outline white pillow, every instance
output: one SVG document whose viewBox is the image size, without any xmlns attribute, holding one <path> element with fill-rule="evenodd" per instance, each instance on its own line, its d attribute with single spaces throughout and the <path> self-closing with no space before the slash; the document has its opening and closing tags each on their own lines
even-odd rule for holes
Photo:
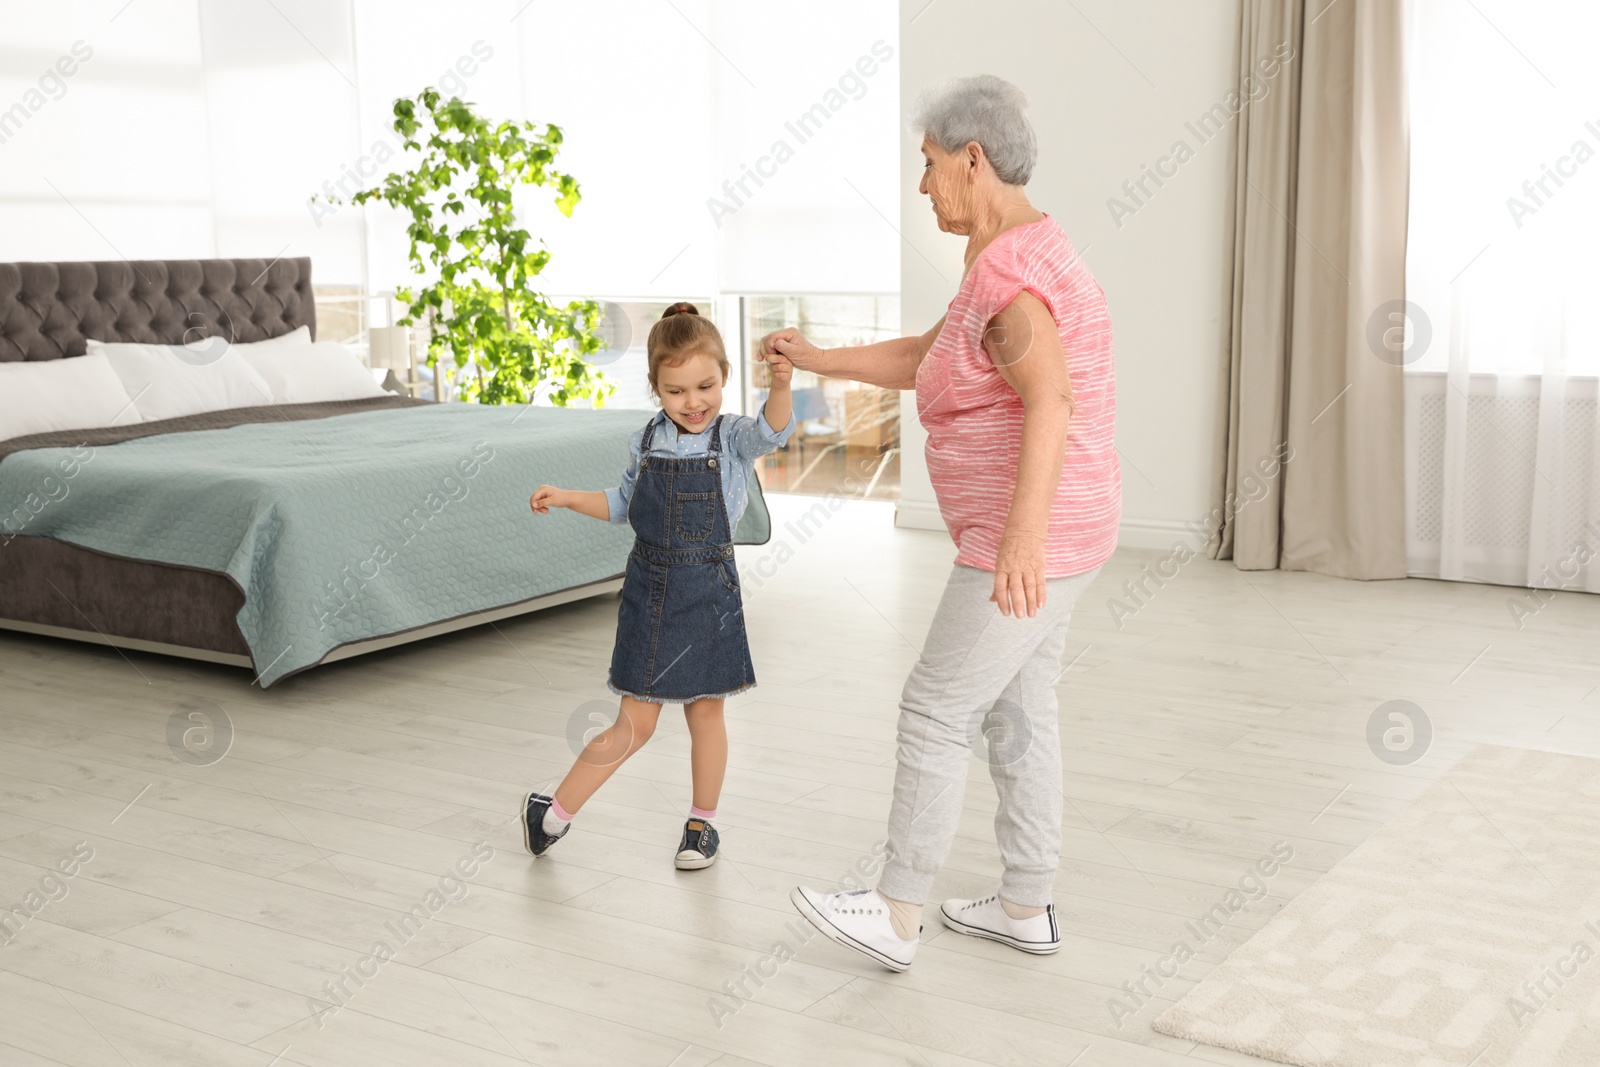
<svg viewBox="0 0 1600 1067">
<path fill-rule="evenodd" d="M 289 333 L 255 342 L 235 343 L 231 346 L 236 349 L 242 349 L 246 351 L 259 350 L 287 345 L 305 345 L 313 343 L 308 325 L 302 325 Z"/>
<path fill-rule="evenodd" d="M 230 349 L 239 350 L 241 355 L 253 350 L 262 350 L 284 346 L 312 344 L 309 326 L 303 325 L 286 334 L 253 342 L 228 342 L 218 334 L 176 346 L 161 346 L 183 350 L 176 353 L 184 362 L 192 364 L 204 364 L 212 362 L 225 351 Z M 122 342 L 104 342 L 88 338 L 87 345 L 90 352 L 103 352 L 108 346 L 126 344 Z"/>
<path fill-rule="evenodd" d="M 391 395 L 374 380 L 372 372 L 345 346 L 336 342 L 318 342 L 300 345 L 240 346 L 233 346 L 250 365 L 270 387 L 274 403 L 287 404 L 356 399 Z"/>
<path fill-rule="evenodd" d="M 144 421 L 156 421 L 205 412 L 270 404 L 273 396 L 270 387 L 242 356 L 218 337 L 187 346 L 175 346 L 151 344 L 87 342 L 90 354 L 104 353 Z"/>
<path fill-rule="evenodd" d="M 47 432 L 139 423 L 142 419 L 123 384 L 104 354 L 39 361 L 0 362 L 0 440 Z"/>
</svg>

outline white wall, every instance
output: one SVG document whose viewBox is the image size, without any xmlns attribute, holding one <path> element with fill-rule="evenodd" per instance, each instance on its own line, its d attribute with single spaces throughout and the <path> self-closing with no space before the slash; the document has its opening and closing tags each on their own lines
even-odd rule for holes
<svg viewBox="0 0 1600 1067">
<path fill-rule="evenodd" d="M 1079 0 L 1074 4 L 1010 0 L 901 0 L 901 98 L 907 112 L 921 89 L 944 78 L 985 72 L 1004 77 L 1025 90 L 1041 153 L 1028 193 L 1036 206 L 1057 218 L 1093 270 L 1108 297 L 1116 338 L 1118 373 L 1118 446 L 1123 458 L 1124 546 L 1168 547 L 1182 523 L 1206 516 L 1220 471 L 1217 443 L 1223 430 L 1230 275 L 1233 126 L 1203 145 L 1186 126 L 1222 99 L 1236 81 L 1239 0 L 1174 5 L 1168 0 Z M 924 331 L 941 315 L 960 283 L 964 239 L 938 233 L 927 199 L 915 193 L 922 163 L 916 136 L 907 133 L 902 145 L 902 324 L 907 333 Z M 938 527 L 937 513 L 922 458 L 924 436 L 916 421 L 914 395 L 903 394 L 903 489 L 898 524 Z M 1119 225 L 1106 204 L 1127 180 L 1140 178 L 1140 168 L 1169 153 L 1180 138 L 1195 150 L 1192 158 Z"/>
</svg>

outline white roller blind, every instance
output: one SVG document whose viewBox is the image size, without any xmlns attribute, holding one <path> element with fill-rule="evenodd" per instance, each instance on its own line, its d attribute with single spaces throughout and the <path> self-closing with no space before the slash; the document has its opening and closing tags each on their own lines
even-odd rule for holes
<svg viewBox="0 0 1600 1067">
<path fill-rule="evenodd" d="M 722 55 L 714 65 L 717 112 L 717 167 L 705 211 L 715 216 L 720 254 L 719 284 L 723 290 L 750 293 L 899 293 L 899 240 L 891 221 L 899 215 L 900 106 L 897 14 L 895 4 L 823 0 L 803 5 L 717 2 L 714 35 Z"/>
<path fill-rule="evenodd" d="M 715 244 L 701 204 L 715 168 L 713 152 L 715 113 L 708 47 L 694 27 L 707 24 L 709 4 L 702 0 L 641 4 L 624 0 L 587 0 L 582 4 L 536 4 L 517 19 L 525 116 L 564 128 L 561 164 L 579 179 L 584 197 L 570 221 L 562 219 L 544 196 L 522 198 L 532 230 L 545 236 L 554 258 L 547 274 L 552 291 L 667 299 L 715 290 Z"/>
<path fill-rule="evenodd" d="M 354 0 L 352 7 L 356 33 L 359 124 L 358 152 L 341 170 L 350 184 L 376 185 L 387 171 L 411 165 L 400 151 L 399 136 L 393 131 L 393 101 L 401 97 L 414 97 L 425 87 L 437 88 L 445 97 L 458 96 L 475 104 L 480 113 L 495 119 L 521 119 L 519 51 L 511 16 L 521 4 L 496 2 L 442 3 L 419 0 Z M 408 282 L 408 214 L 374 204 L 365 210 L 369 291 L 386 291 Z"/>
<path fill-rule="evenodd" d="M 272 4 L 201 0 L 199 7 L 206 74 L 208 124 L 217 224 L 216 255 L 248 257 L 311 256 L 317 284 L 362 284 L 360 209 L 350 208 L 316 217 L 306 201 L 356 156 L 354 43 L 348 5 L 320 0 L 273 0 Z M 136 16 L 137 4 L 124 17 Z"/>
<path fill-rule="evenodd" d="M 194 256 L 312 256 L 318 282 L 385 291 L 407 279 L 405 217 L 388 209 L 308 204 L 317 192 L 350 193 L 409 163 L 390 128 L 392 101 L 430 85 L 463 96 L 490 117 L 556 123 L 566 135 L 558 165 L 579 178 L 584 197 L 571 220 L 558 215 L 546 190 L 518 191 L 524 222 L 554 253 L 543 287 L 555 294 L 660 299 L 714 293 L 897 292 L 899 240 L 888 220 L 898 216 L 898 46 L 895 3 L 589 0 L 569 6 L 519 0 L 276 0 L 147 0 L 51 5 L 0 0 L 0 108 L 23 107 L 0 132 L 0 257 L 41 259 Z M 38 79 L 80 40 L 94 53 L 63 84 L 40 93 Z"/>
<path fill-rule="evenodd" d="M 137 18 L 112 3 L 42 4 L 13 0 L 0 4 L 0 257 L 11 261 L 209 256 L 214 246 L 200 46 L 192 0 L 140 0 Z"/>
</svg>

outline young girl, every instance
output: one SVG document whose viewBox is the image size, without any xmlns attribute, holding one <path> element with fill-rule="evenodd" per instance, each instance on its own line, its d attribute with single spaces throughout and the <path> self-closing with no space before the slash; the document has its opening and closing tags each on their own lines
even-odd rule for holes
<svg viewBox="0 0 1600 1067">
<path fill-rule="evenodd" d="M 649 740 L 664 703 L 683 703 L 691 739 L 693 801 L 676 856 L 677 869 L 701 869 L 714 863 L 719 839 L 713 824 L 726 765 L 727 743 L 723 712 L 724 699 L 755 686 L 731 539 L 746 506 L 755 460 L 785 443 L 793 432 L 789 363 L 773 363 L 770 394 L 759 417 L 719 415 L 730 365 L 718 329 L 690 303 L 676 303 L 652 326 L 647 343 L 649 384 L 663 407 L 631 440 L 631 460 L 620 487 L 601 492 L 541 486 L 530 499 L 536 515 L 561 507 L 604 521 L 631 524 L 637 537 L 626 569 L 608 685 L 621 699 L 618 719 L 587 745 L 552 796 L 530 792 L 521 812 L 526 846 L 536 858 L 567 833 L 575 814 L 621 763 Z"/>
</svg>

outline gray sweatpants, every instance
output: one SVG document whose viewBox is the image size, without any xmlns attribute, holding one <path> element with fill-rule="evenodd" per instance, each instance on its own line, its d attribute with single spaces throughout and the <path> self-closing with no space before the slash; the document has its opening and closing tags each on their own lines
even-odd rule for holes
<svg viewBox="0 0 1600 1067">
<path fill-rule="evenodd" d="M 1073 605 L 1099 569 L 1049 582 L 1045 607 L 1033 618 L 1003 616 L 991 600 L 994 573 L 958 564 L 951 573 L 922 652 L 903 689 L 897 735 L 897 768 L 888 831 L 889 858 L 877 888 L 886 896 L 910 903 L 925 903 L 957 831 L 972 752 L 986 758 L 999 800 L 994 826 L 1003 864 L 1001 895 L 1017 905 L 1048 906 L 1059 859 L 1063 805 L 1056 685 Z"/>
</svg>

